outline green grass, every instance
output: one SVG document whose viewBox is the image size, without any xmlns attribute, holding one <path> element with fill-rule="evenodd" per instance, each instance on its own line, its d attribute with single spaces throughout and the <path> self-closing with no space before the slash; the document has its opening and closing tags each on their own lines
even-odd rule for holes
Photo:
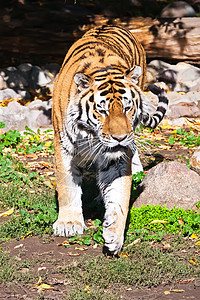
<svg viewBox="0 0 200 300">
<path fill-rule="evenodd" d="M 25 260 L 21 261 L 20 255 L 16 256 L 13 256 L 13 257 L 9 255 L 8 251 L 3 251 L 0 247 L 0 282 L 2 282 L 6 283 L 15 281 L 20 282 L 23 284 L 31 283 L 36 282 L 36 275 L 31 272 L 23 272 L 23 268 L 26 268 L 30 270 L 35 264 L 35 260 Z"/>
<path fill-rule="evenodd" d="M 1 241 L 12 238 L 20 238 L 30 232 L 32 232 L 32 235 L 40 235 L 48 233 L 51 234 L 52 232 L 52 226 L 53 222 L 57 219 L 57 210 L 55 198 L 55 192 L 48 188 L 43 186 L 31 190 L 27 188 L 22 189 L 19 185 L 15 184 L 10 184 L 7 186 L 0 185 L 0 199 L 2 199 L 1 209 L 9 208 L 14 207 L 14 213 L 10 216 L 8 220 L 1 223 L 0 226 L 0 239 Z"/>
<path fill-rule="evenodd" d="M 191 260 L 191 252 L 183 255 L 181 250 L 185 249 L 186 242 L 180 238 L 179 240 L 171 240 L 171 249 L 164 251 L 155 245 L 151 245 L 147 242 L 143 242 L 137 245 L 131 247 L 128 251 L 128 257 L 114 258 L 110 259 L 102 256 L 93 257 L 83 256 L 75 265 L 73 264 L 66 268 L 64 267 L 62 271 L 73 287 L 71 294 L 76 299 L 81 299 L 81 295 L 85 299 L 91 299 L 86 295 L 85 288 L 88 285 L 91 292 L 90 295 L 94 297 L 95 293 L 107 295 L 108 290 L 113 290 L 114 293 L 120 293 L 120 287 L 125 286 L 125 287 L 132 286 L 139 288 L 157 286 L 161 284 L 169 284 L 183 279 L 200 276 L 200 269 L 199 265 L 192 265 L 188 262 Z M 197 263 L 200 263 L 200 259 L 198 255 L 193 257 Z M 187 247 L 192 247 L 188 243 Z M 117 286 L 118 288 L 112 289 Z M 75 292 L 76 289 L 77 295 Z"/>
<path fill-rule="evenodd" d="M 175 134 L 171 135 L 169 138 L 169 144 L 174 145 L 172 144 L 178 143 L 183 146 L 185 146 L 189 148 L 193 147 L 198 146 L 200 145 L 200 136 L 195 136 L 192 130 L 188 131 L 185 131 L 181 128 L 176 130 Z"/>
</svg>

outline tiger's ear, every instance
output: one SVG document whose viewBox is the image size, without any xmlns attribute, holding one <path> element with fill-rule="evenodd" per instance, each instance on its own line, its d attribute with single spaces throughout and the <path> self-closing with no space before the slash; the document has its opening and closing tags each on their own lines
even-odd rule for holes
<svg viewBox="0 0 200 300">
<path fill-rule="evenodd" d="M 76 84 L 79 90 L 81 91 L 89 87 L 89 78 L 87 76 L 82 73 L 76 73 L 74 76 L 74 81 Z"/>
<path fill-rule="evenodd" d="M 137 84 L 139 80 L 139 78 L 142 74 L 142 68 L 139 66 L 134 66 L 134 67 L 127 71 L 126 73 L 127 77 L 131 79 L 131 81 L 135 84 Z"/>
</svg>

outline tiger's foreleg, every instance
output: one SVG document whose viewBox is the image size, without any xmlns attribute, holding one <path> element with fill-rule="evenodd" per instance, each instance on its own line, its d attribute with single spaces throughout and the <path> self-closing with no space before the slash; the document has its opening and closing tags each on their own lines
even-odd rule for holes
<svg viewBox="0 0 200 300">
<path fill-rule="evenodd" d="M 124 233 L 128 211 L 129 205 L 131 186 L 132 181 L 131 168 L 131 161 L 129 158 L 129 162 L 125 161 L 121 163 L 117 162 L 109 167 L 110 168 L 100 170 L 99 175 L 99 184 L 105 205 L 105 213 L 103 225 L 103 237 L 105 242 L 105 246 L 109 251 L 111 253 L 115 255 L 120 252 L 123 244 L 124 238 Z"/>
<path fill-rule="evenodd" d="M 85 226 L 82 211 L 82 203 L 81 198 L 82 192 L 81 187 L 82 175 L 77 167 L 73 165 L 72 156 L 63 149 L 59 140 L 55 135 L 54 142 L 54 148 L 56 148 L 55 154 L 56 168 L 57 189 L 58 195 L 59 209 L 59 213 L 57 221 L 53 224 L 54 234 L 61 236 L 72 236 L 78 234 L 82 234 Z"/>
</svg>

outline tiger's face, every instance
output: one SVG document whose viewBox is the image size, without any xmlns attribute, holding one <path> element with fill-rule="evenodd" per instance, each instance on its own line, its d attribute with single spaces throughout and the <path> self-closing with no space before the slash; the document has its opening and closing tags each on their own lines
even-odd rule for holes
<svg viewBox="0 0 200 300">
<path fill-rule="evenodd" d="M 91 82 L 84 76 L 79 74 L 75 77 L 75 81 L 78 87 L 79 91 L 77 95 L 79 99 L 79 109 L 78 124 L 96 136 L 107 151 L 112 151 L 119 148 L 128 147 L 134 148 L 134 130 L 138 122 L 138 117 L 140 113 L 141 91 L 136 84 L 137 82 L 123 76 L 108 77 L 103 81 L 99 82 L 95 80 Z"/>
</svg>

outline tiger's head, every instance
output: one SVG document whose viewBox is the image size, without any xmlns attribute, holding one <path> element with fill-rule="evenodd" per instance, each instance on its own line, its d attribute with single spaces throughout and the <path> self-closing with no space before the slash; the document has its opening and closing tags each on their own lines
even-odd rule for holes
<svg viewBox="0 0 200 300">
<path fill-rule="evenodd" d="M 110 75 L 108 74 L 104 77 L 97 77 L 92 81 L 90 77 L 80 73 L 75 74 L 74 78 L 77 88 L 77 105 L 71 105 L 69 114 L 74 115 L 79 128 L 84 128 L 88 133 L 98 138 L 104 148 L 114 152 L 116 149 L 129 147 L 133 150 L 135 149 L 134 136 L 134 130 L 140 120 L 140 116 L 144 108 L 142 99 L 144 96 L 137 84 L 142 72 L 140 66 L 136 66 L 124 76 L 122 73 L 118 73 Z"/>
</svg>

